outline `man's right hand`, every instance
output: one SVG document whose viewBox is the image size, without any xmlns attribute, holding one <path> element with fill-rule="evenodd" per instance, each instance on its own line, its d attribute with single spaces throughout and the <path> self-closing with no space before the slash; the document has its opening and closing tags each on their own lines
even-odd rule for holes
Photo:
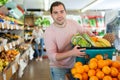
<svg viewBox="0 0 120 80">
<path fill-rule="evenodd" d="M 74 56 L 83 57 L 87 54 L 85 52 L 86 48 L 80 48 L 80 46 L 75 46 L 72 50 L 72 55 Z"/>
</svg>

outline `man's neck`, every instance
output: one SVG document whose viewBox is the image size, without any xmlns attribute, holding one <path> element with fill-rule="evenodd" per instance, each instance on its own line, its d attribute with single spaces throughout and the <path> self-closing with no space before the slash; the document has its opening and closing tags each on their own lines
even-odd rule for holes
<svg viewBox="0 0 120 80">
<path fill-rule="evenodd" d="M 66 24 L 68 23 L 64 22 L 63 24 L 58 24 L 54 22 L 54 25 L 57 27 L 62 28 L 66 27 Z"/>
</svg>

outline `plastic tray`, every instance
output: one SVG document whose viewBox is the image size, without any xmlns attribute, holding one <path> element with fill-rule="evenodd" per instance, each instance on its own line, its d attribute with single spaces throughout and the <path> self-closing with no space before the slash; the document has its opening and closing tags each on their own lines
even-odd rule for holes
<svg viewBox="0 0 120 80">
<path fill-rule="evenodd" d="M 108 59 L 106 58 L 112 59 L 113 52 L 115 52 L 115 48 L 113 47 L 107 47 L 105 48 L 86 48 L 86 50 L 85 51 L 87 56 L 83 57 L 76 57 L 76 62 L 79 61 L 83 63 L 83 64 L 87 64 L 90 59 L 94 57 L 98 54 L 99 54 L 103 55 L 104 59 Z"/>
</svg>

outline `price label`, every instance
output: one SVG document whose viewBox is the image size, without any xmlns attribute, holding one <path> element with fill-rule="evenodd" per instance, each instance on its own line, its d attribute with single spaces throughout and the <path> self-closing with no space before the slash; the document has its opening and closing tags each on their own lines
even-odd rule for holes
<svg viewBox="0 0 120 80">
<path fill-rule="evenodd" d="M 10 28 L 8 23 L 7 25 L 7 29 L 9 29 Z"/>
<path fill-rule="evenodd" d="M 118 36 L 120 39 L 120 29 L 118 32 Z"/>
<path fill-rule="evenodd" d="M 13 30 L 13 25 L 11 25 L 11 30 Z"/>
<path fill-rule="evenodd" d="M 2 29 L 4 29 L 4 23 L 2 23 Z"/>
<path fill-rule="evenodd" d="M 9 48 L 12 49 L 12 45 L 13 44 L 9 43 Z"/>
<path fill-rule="evenodd" d="M 18 39 L 17 43 L 19 46 L 20 43 Z"/>
<path fill-rule="evenodd" d="M 13 75 L 16 71 L 15 65 L 12 65 L 12 73 Z"/>
<path fill-rule="evenodd" d="M 19 26 L 17 24 L 16 27 L 17 31 L 19 28 Z"/>
<path fill-rule="evenodd" d="M 15 46 L 15 42 L 11 43 L 14 45 L 12 46 Z"/>
<path fill-rule="evenodd" d="M 7 51 L 9 49 L 7 45 L 4 46 L 5 51 Z"/>
<path fill-rule="evenodd" d="M 3 76 L 3 80 L 6 80 L 6 74 L 4 72 Z"/>
</svg>

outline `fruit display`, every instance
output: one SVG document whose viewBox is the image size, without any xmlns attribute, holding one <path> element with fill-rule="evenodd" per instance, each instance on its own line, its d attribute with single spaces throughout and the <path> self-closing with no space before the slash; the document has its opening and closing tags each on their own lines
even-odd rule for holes
<svg viewBox="0 0 120 80">
<path fill-rule="evenodd" d="M 20 52 L 21 51 L 17 50 L 17 45 L 18 47 L 21 43 L 25 42 L 23 41 L 25 40 L 20 37 L 24 35 L 22 34 L 23 32 L 24 26 L 23 26 L 24 24 L 20 21 L 13 18 L 7 17 L 9 16 L 1 15 L 0 13 L 0 30 L 1 28 L 0 37 L 0 71 L 1 77 L 0 75 L 0 80 L 3 80 L 3 76 L 4 78 L 6 80 L 10 80 L 14 74 L 18 69 L 18 62 L 20 58 Z M 3 75 L 5 74 L 5 78 Z"/>
<path fill-rule="evenodd" d="M 0 54 L 0 71 L 1 73 L 4 69 L 5 68 L 13 61 L 16 59 L 17 54 L 19 54 L 19 51 L 15 49 L 11 49 L 13 50 L 2 51 Z"/>
<path fill-rule="evenodd" d="M 82 62 L 77 62 L 75 63 L 73 69 L 72 67 L 71 72 L 74 78 L 76 78 L 80 80 L 120 80 L 120 62 L 118 61 L 113 61 L 110 59 L 106 59 L 104 60 L 102 55 L 99 54 L 97 55 L 93 58 L 90 59 L 88 64 L 84 64 L 83 66 Z"/>
<path fill-rule="evenodd" d="M 72 41 L 71 39 L 73 45 L 78 45 L 82 47 L 91 47 L 91 44 L 86 41 L 87 40 L 82 37 L 84 36 L 82 36 L 78 33 L 72 37 Z"/>
<path fill-rule="evenodd" d="M 0 37 L 3 39 L 7 39 L 7 41 L 8 43 L 13 41 L 16 40 L 17 40 L 21 37 L 19 35 L 7 33 L 0 33 Z M 2 39 L 2 41 L 3 41 L 3 40 Z"/>
<path fill-rule="evenodd" d="M 73 45 L 79 45 L 81 47 L 111 47 L 111 44 L 107 39 L 95 36 L 93 37 L 91 37 L 87 34 L 86 33 L 82 34 L 77 33 L 77 34 L 73 36 L 71 41 Z"/>
<path fill-rule="evenodd" d="M 19 45 L 19 49 L 20 51 L 23 50 L 27 50 L 28 49 L 30 45 L 28 44 L 24 44 L 26 43 Z"/>
<path fill-rule="evenodd" d="M 115 39 L 115 35 L 112 33 L 108 33 L 104 35 L 103 38 L 108 40 L 111 44 L 113 43 Z"/>
</svg>

